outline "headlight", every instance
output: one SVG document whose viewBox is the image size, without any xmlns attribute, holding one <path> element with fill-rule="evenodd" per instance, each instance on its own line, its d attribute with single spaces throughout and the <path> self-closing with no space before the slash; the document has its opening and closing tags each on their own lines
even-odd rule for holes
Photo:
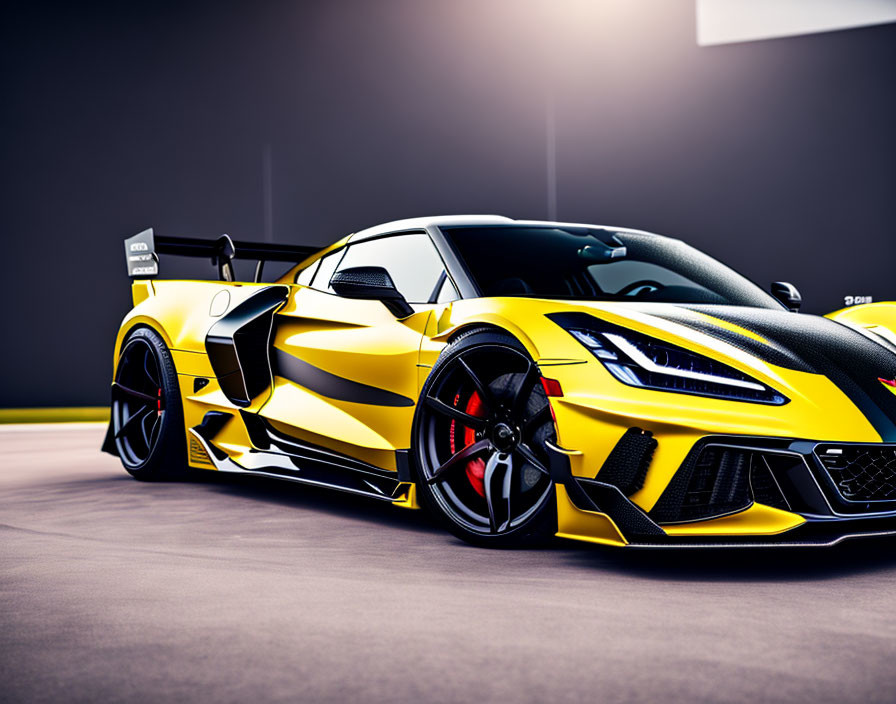
<svg viewBox="0 0 896 704">
<path fill-rule="evenodd" d="M 612 375 L 623 383 L 638 387 L 750 402 L 782 405 L 790 401 L 779 392 L 727 365 L 669 343 L 586 316 L 571 315 L 549 315 L 597 357 Z"/>
</svg>

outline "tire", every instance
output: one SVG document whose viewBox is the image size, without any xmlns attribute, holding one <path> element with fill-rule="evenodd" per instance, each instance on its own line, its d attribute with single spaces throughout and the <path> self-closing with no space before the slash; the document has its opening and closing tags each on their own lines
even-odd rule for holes
<svg viewBox="0 0 896 704">
<path fill-rule="evenodd" d="M 507 548 L 537 545 L 551 539 L 557 528 L 555 488 L 549 472 L 549 458 L 545 443 L 555 439 L 554 424 L 538 368 L 516 338 L 500 330 L 477 329 L 463 333 L 445 347 L 422 389 L 414 421 L 412 448 L 419 494 L 425 507 L 454 535 L 471 544 L 484 547 Z"/>
<path fill-rule="evenodd" d="M 182 477 L 186 472 L 186 449 L 183 413 L 178 380 L 172 357 L 164 341 L 157 332 L 149 328 L 141 327 L 130 333 L 123 342 L 115 377 L 111 413 L 111 425 L 115 446 L 124 468 L 136 479 L 148 481 L 168 480 Z"/>
</svg>

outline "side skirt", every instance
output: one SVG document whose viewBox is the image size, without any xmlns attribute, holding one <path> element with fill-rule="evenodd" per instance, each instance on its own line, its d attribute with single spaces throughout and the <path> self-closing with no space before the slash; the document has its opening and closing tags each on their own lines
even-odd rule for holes
<svg viewBox="0 0 896 704">
<path fill-rule="evenodd" d="M 250 414 L 242 414 L 242 419 L 246 424 L 253 446 L 240 459 L 239 463 L 214 443 L 214 438 L 228 420 L 237 420 L 237 416 L 226 413 L 212 411 L 207 413 L 200 425 L 190 428 L 189 432 L 202 446 L 218 471 L 272 477 L 315 486 L 320 486 L 384 501 L 392 502 L 406 500 L 411 484 L 401 478 L 397 472 L 389 472 L 349 457 L 282 434 L 270 427 L 264 420 Z"/>
</svg>

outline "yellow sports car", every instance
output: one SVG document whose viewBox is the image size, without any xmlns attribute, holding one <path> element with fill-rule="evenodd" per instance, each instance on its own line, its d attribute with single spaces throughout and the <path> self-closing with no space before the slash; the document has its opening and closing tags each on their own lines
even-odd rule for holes
<svg viewBox="0 0 896 704">
<path fill-rule="evenodd" d="M 262 475 L 338 489 L 411 509 L 426 507 L 460 538 L 482 546 L 517 546 L 556 536 L 617 546 L 750 545 L 826 545 L 852 536 L 896 532 L 896 304 L 870 303 L 820 317 L 798 313 L 800 298 L 792 284 L 774 283 L 770 293 L 708 256 L 675 239 L 625 228 L 508 219 L 496 216 L 448 216 L 398 221 L 357 232 L 322 250 L 283 245 L 154 236 L 151 229 L 124 241 L 135 306 L 122 323 L 115 345 L 111 421 L 104 445 L 136 479 L 179 477 L 189 468 Z M 207 257 L 217 266 L 220 280 L 158 280 L 159 254 Z M 279 279 L 263 283 L 263 267 L 273 261 L 292 266 Z M 257 261 L 252 281 L 237 281 L 235 259 Z"/>
</svg>

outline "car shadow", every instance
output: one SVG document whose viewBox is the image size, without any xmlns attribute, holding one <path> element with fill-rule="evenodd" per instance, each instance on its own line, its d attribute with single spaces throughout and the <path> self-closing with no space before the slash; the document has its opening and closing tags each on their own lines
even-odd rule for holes
<svg viewBox="0 0 896 704">
<path fill-rule="evenodd" d="M 848 540 L 831 547 L 706 548 L 622 549 L 555 539 L 543 546 L 530 549 L 569 565 L 601 571 L 609 570 L 648 579 L 692 581 L 792 581 L 834 579 L 855 575 L 896 570 L 896 536 Z M 319 511 L 442 535 L 459 549 L 483 550 L 468 545 L 449 535 L 424 511 L 399 510 L 389 504 L 327 489 L 251 476 L 204 473 L 191 481 L 200 482 L 221 491 L 304 509 Z"/>
<path fill-rule="evenodd" d="M 219 492 L 279 505 L 321 512 L 424 531 L 438 533 L 442 531 L 426 511 L 397 508 L 387 501 L 382 501 L 337 490 L 273 478 L 218 472 L 197 472 L 185 480 L 192 484 L 202 485 Z"/>
<path fill-rule="evenodd" d="M 896 572 L 896 536 L 882 536 L 851 539 L 830 547 L 694 548 L 635 548 L 617 549 L 598 546 L 584 546 L 581 550 L 568 552 L 567 559 L 574 564 L 667 582 L 671 580 L 693 582 L 737 581 L 742 582 L 790 582 L 828 580 L 877 572 Z"/>
<path fill-rule="evenodd" d="M 536 552 L 541 559 L 564 566 L 592 570 L 596 573 L 614 573 L 659 581 L 706 582 L 790 582 L 828 580 L 873 573 L 896 572 L 896 535 L 848 540 L 831 547 L 697 548 L 618 548 L 554 539 L 545 545 L 525 550 L 531 555 Z M 454 549 L 481 551 L 485 549 L 471 546 L 450 535 L 425 510 L 401 510 L 388 503 L 329 489 L 264 477 L 213 472 L 195 472 L 181 483 L 245 499 L 365 521 L 397 529 L 430 534 L 435 541 L 441 537 Z M 132 478 L 122 475 L 80 480 L 77 484 L 100 482 L 134 482 Z"/>
</svg>

